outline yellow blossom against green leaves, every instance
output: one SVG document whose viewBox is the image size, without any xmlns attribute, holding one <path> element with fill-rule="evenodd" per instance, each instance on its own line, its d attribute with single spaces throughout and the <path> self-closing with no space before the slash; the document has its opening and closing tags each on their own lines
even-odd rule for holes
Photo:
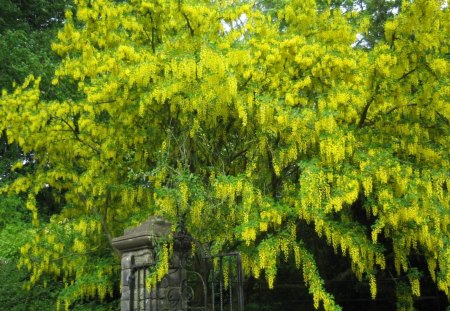
<svg viewBox="0 0 450 311">
<path fill-rule="evenodd" d="M 316 235 L 348 259 L 357 278 L 368 282 L 373 299 L 377 292 L 377 272 L 386 269 L 388 255 L 393 260 L 397 273 L 407 275 L 410 284 L 402 283 L 399 290 L 420 296 L 420 273 L 430 274 L 439 289 L 449 296 L 450 274 L 449 208 L 450 92 L 450 13 L 443 0 L 404 1 L 401 12 L 384 26 L 386 37 L 369 50 L 353 47 L 357 34 L 367 29 L 367 18 L 357 25 L 350 21 L 359 13 L 316 6 L 315 1 L 296 0 L 279 2 L 276 12 L 246 1 L 155 0 L 97 1 L 77 0 L 75 10 L 66 12 L 67 20 L 52 47 L 62 58 L 52 84 L 75 82 L 82 96 L 61 101 L 41 100 L 39 80 L 31 77 L 11 94 L 4 92 L 0 102 L 0 125 L 11 143 L 16 141 L 25 152 L 31 152 L 37 164 L 36 173 L 18 179 L 2 191 L 28 193 L 28 206 L 38 226 L 35 197 L 47 184 L 63 196 L 66 207 L 37 232 L 32 242 L 22 248 L 21 264 L 31 270 L 30 285 L 51 276 L 62 278 L 67 286 L 59 300 L 68 307 L 76 299 L 110 294 L 117 267 L 108 246 L 112 237 L 121 235 L 123 229 L 153 214 L 162 215 L 175 224 L 183 218 L 189 232 L 213 253 L 236 249 L 242 252 L 245 274 L 266 278 L 271 288 L 283 259 L 292 257 L 311 293 L 316 307 L 323 306 L 325 310 L 340 310 L 332 295 L 326 291 L 313 254 L 299 232 L 302 227 L 313 227 Z M 420 271 L 407 259 L 412 253 L 422 255 L 429 269 Z M 86 254 L 97 254 L 97 264 L 86 260 Z M 161 262 L 159 274 L 168 267 Z M 168 260 L 167 248 L 161 259 Z"/>
</svg>

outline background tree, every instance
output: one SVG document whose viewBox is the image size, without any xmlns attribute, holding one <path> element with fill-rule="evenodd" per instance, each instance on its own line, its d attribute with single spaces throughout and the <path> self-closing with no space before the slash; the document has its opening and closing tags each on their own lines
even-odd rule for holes
<svg viewBox="0 0 450 311">
<path fill-rule="evenodd" d="M 63 23 L 64 9 L 71 1 L 64 0 L 52 1 L 17 1 L 1 0 L 0 5 L 0 89 L 13 90 L 13 83 L 22 83 L 30 73 L 42 76 L 41 96 L 45 98 L 52 96 L 62 97 L 67 89 L 52 89 L 52 94 L 48 93 L 51 78 L 59 60 L 58 56 L 51 51 L 51 42 L 56 35 L 58 29 Z M 37 230 L 31 226 L 31 216 L 25 206 L 26 197 L 18 193 L 8 197 L 4 195 L 0 195 L 0 280 L 0 304 L 4 309 L 17 310 L 46 310 L 53 309 L 58 293 L 63 287 L 60 282 L 52 281 L 45 285 L 41 283 L 28 292 L 22 289 L 23 282 L 30 277 L 29 271 L 17 270 L 20 247 L 31 240 L 31 236 L 35 234 Z M 21 176 L 33 173 L 33 153 L 24 153 L 16 143 L 8 144 L 7 132 L 3 130 L 0 134 L 0 185 L 4 186 Z M 38 195 L 37 200 L 40 212 L 39 218 L 44 222 L 59 208 L 52 198 L 51 189 L 47 188 Z M 11 171 L 12 166 L 18 162 L 22 164 L 22 168 Z"/>
<path fill-rule="evenodd" d="M 29 78 L 11 94 L 4 92 L 1 101 L 1 125 L 11 142 L 17 142 L 24 152 L 33 152 L 37 171 L 14 181 L 3 191 L 28 193 L 27 206 L 38 224 L 36 196 L 49 184 L 66 204 L 22 250 L 21 264 L 32 270 L 30 284 L 56 276 L 62 278 L 67 285 L 58 298 L 67 305 L 81 298 L 112 295 L 119 267 L 110 247 L 111 237 L 122 234 L 122 229 L 156 213 L 175 223 L 183 219 L 190 233 L 212 253 L 234 249 L 242 251 L 245 273 L 258 278 L 263 275 L 271 288 L 284 257 L 293 259 L 312 295 L 315 307 L 323 306 L 326 311 L 340 309 L 330 292 L 326 291 L 312 250 L 316 241 L 323 240 L 343 256 L 359 280 L 368 282 L 373 299 L 377 293 L 376 277 L 391 270 L 406 281 L 399 285 L 399 309 L 412 304 L 412 296 L 420 296 L 420 275 L 429 274 L 438 288 L 448 296 L 450 275 L 448 230 L 449 218 L 449 58 L 449 11 L 442 1 L 404 1 L 401 12 L 384 25 L 385 38 L 376 38 L 373 49 L 352 48 L 357 33 L 367 33 L 368 23 L 355 23 L 358 13 L 316 5 L 314 1 L 277 2 L 272 11 L 246 2 L 214 3 L 207 1 L 140 1 L 120 2 L 79 0 L 76 11 L 66 13 L 67 21 L 52 48 L 64 58 L 52 81 L 54 85 L 76 84 L 81 95 L 66 99 L 42 99 L 38 79 Z M 162 274 L 167 266 L 163 261 L 158 268 Z"/>
<path fill-rule="evenodd" d="M 380 41 L 384 40 L 385 37 L 384 32 L 384 26 L 387 21 L 395 17 L 401 10 L 402 0 L 334 0 L 326 1 L 317 1 L 319 6 L 327 7 L 328 5 L 332 8 L 339 9 L 343 11 L 357 11 L 358 15 L 352 18 L 354 23 L 363 23 L 367 25 L 364 32 L 358 34 L 357 46 L 365 48 L 372 49 Z"/>
<path fill-rule="evenodd" d="M 64 97 L 64 93 L 71 93 L 73 90 L 52 89 L 53 94 L 49 94 L 50 80 L 58 63 L 59 59 L 51 50 L 51 42 L 56 35 L 58 29 L 63 23 L 64 9 L 69 7 L 70 1 L 66 0 L 50 1 L 45 0 L 33 1 L 19 1 L 1 0 L 0 5 L 2 9 L 0 13 L 0 62 L 1 66 L 0 77 L 0 89 L 13 90 L 13 83 L 22 83 L 29 74 L 40 75 L 42 80 L 41 91 L 41 96 L 45 98 L 50 97 Z M 31 164 L 32 160 L 29 155 L 24 155 L 16 144 L 8 144 L 5 131 L 0 136 L 1 149 L 0 154 L 0 171 L 2 182 L 15 178 L 10 169 L 12 164 L 20 159 L 24 162 Z"/>
</svg>

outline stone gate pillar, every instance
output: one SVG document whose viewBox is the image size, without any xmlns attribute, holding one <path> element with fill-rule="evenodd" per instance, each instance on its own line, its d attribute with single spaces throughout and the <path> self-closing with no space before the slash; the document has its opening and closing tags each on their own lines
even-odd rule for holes
<svg viewBox="0 0 450 311">
<path fill-rule="evenodd" d="M 121 311 L 148 310 L 162 310 L 166 309 L 175 310 L 186 310 L 186 304 L 182 298 L 182 287 L 185 280 L 185 273 L 181 266 L 183 264 L 178 259 L 183 256 L 175 250 L 169 266 L 169 273 L 161 281 L 156 289 L 153 289 L 151 293 L 146 289 L 145 282 L 149 267 L 155 264 L 156 253 L 155 244 L 159 239 L 167 239 L 171 231 L 171 223 L 160 217 L 156 217 L 152 216 L 145 222 L 139 226 L 131 229 L 125 230 L 124 235 L 113 239 L 113 246 L 121 253 L 121 286 L 122 290 L 121 305 Z"/>
</svg>

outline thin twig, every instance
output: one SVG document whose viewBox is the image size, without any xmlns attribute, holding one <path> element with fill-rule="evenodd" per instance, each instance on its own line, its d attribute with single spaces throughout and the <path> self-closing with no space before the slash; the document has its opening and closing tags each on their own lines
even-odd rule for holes
<svg viewBox="0 0 450 311">
<path fill-rule="evenodd" d="M 77 132 L 65 119 L 61 118 L 60 119 L 61 121 L 69 127 L 72 131 L 76 140 L 89 147 L 97 153 L 99 154 L 101 153 L 100 150 L 80 138 L 78 133 Z"/>
<path fill-rule="evenodd" d="M 401 108 L 408 107 L 416 106 L 418 105 L 414 103 L 410 103 L 412 104 L 409 104 L 401 106 L 394 107 L 390 109 L 390 110 L 386 112 L 386 115 L 388 115 L 394 111 Z"/>
</svg>

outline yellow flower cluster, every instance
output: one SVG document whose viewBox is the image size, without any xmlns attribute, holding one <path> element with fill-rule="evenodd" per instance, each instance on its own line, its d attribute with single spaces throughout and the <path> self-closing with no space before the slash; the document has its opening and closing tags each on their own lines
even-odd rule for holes
<svg viewBox="0 0 450 311">
<path fill-rule="evenodd" d="M 365 34 L 371 21 L 366 18 L 354 27 L 357 13 L 316 6 L 316 1 L 290 1 L 280 4 L 277 17 L 243 1 L 98 1 L 77 0 L 77 14 L 67 13 L 66 22 L 52 48 L 63 58 L 52 81 L 58 88 L 73 79 L 81 96 L 61 101 L 43 101 L 38 79 L 29 78 L 11 94 L 3 90 L 0 106 L 0 125 L 11 143 L 18 143 L 25 153 L 32 151 L 37 160 L 36 175 L 18 178 L 1 192 L 30 192 L 27 205 L 37 225 L 36 195 L 47 185 L 63 194 L 68 207 L 48 225 L 46 235 L 36 232 L 32 241 L 21 248 L 21 265 L 30 269 L 32 284 L 52 275 L 60 276 L 74 294 L 63 301 L 67 307 L 75 300 L 94 295 L 105 297 L 113 283 L 76 282 L 89 275 L 109 276 L 114 273 L 88 262 L 83 254 L 104 248 L 101 230 L 119 236 L 124 223 L 137 215 L 160 214 L 175 222 L 182 213 L 190 233 L 219 253 L 229 245 L 240 245 L 245 273 L 264 275 L 272 288 L 281 256 L 292 256 L 313 296 L 315 306 L 334 311 L 334 299 L 325 290 L 314 258 L 297 233 L 297 225 L 306 222 L 314 228 L 316 237 L 324 239 L 338 253 L 348 257 L 357 278 L 368 277 L 372 298 L 377 294 L 375 270 L 387 268 L 382 242 L 389 239 L 394 247 L 394 264 L 398 273 L 410 273 L 409 253 L 424 252 L 430 273 L 441 291 L 449 293 L 448 244 L 449 209 L 448 170 L 449 71 L 449 11 L 441 8 L 438 1 L 418 0 L 406 2 L 400 13 L 385 24 L 385 37 L 371 49 L 352 48 L 357 33 Z M 170 247 L 161 250 L 161 264 L 153 275 L 155 281 L 166 272 Z M 411 279 L 411 293 L 420 294 L 420 283 Z M 372 228 L 366 227 L 364 217 L 376 220 Z"/>
</svg>

